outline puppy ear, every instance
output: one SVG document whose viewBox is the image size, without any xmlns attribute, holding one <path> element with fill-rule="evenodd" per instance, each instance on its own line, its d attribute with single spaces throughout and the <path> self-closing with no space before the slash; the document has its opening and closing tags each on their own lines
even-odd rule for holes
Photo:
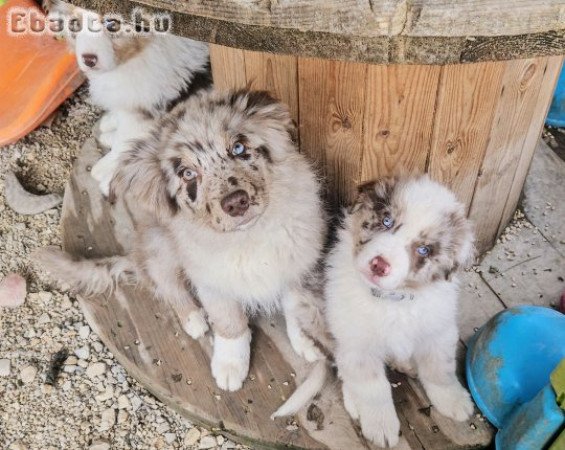
<svg viewBox="0 0 565 450">
<path fill-rule="evenodd" d="M 149 212 L 155 214 L 159 220 L 168 220 L 180 210 L 176 199 L 167 189 L 170 175 L 164 169 L 160 158 L 159 158 L 161 143 L 157 132 L 153 132 L 148 138 L 141 139 L 133 142 L 129 150 L 123 153 L 120 159 L 120 165 L 110 184 L 110 193 L 109 198 L 111 202 L 123 197 L 127 194 L 143 208 Z"/>
<path fill-rule="evenodd" d="M 395 177 L 386 177 L 371 181 L 359 185 L 357 189 L 358 193 L 355 201 L 349 210 L 350 214 L 354 213 L 366 205 L 377 211 L 378 211 L 390 205 L 393 191 L 399 180 Z"/>
<path fill-rule="evenodd" d="M 288 107 L 266 91 L 257 91 L 242 89 L 232 93 L 230 97 L 230 102 L 232 106 L 236 106 L 249 117 L 262 122 L 258 124 L 258 129 L 264 129 L 268 128 L 286 132 L 292 143 L 297 143 L 297 130 L 296 125 L 291 116 Z"/>
<path fill-rule="evenodd" d="M 451 213 L 448 218 L 448 223 L 453 231 L 453 236 L 452 243 L 454 250 L 454 259 L 452 271 L 455 271 L 460 268 L 465 268 L 474 263 L 476 257 L 475 240 L 473 226 L 469 219 L 466 217 L 462 204 L 459 209 Z"/>
</svg>

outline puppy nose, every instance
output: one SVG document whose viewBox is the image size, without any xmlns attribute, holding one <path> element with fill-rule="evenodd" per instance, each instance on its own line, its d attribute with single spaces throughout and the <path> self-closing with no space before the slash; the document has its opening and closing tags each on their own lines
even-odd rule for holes
<svg viewBox="0 0 565 450">
<path fill-rule="evenodd" d="M 240 216 L 244 215 L 249 207 L 249 196 L 247 192 L 243 190 L 238 190 L 231 193 L 225 197 L 221 201 L 221 206 L 224 212 L 233 217 Z"/>
<path fill-rule="evenodd" d="M 95 54 L 83 54 L 82 57 L 83 62 L 86 66 L 91 68 L 95 67 L 98 58 L 97 57 Z"/>
<path fill-rule="evenodd" d="M 371 271 L 374 275 L 381 277 L 386 276 L 390 273 L 391 268 L 389 263 L 385 259 L 380 256 L 376 256 L 378 257 L 373 258 L 370 263 Z"/>
</svg>

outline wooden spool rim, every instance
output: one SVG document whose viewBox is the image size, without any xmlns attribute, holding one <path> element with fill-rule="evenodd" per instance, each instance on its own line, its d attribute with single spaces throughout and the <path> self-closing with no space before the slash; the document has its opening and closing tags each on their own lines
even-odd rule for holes
<svg viewBox="0 0 565 450">
<path fill-rule="evenodd" d="M 129 16 L 133 7 L 141 7 L 149 12 L 170 11 L 172 15 L 174 33 L 202 41 L 243 49 L 300 56 L 381 64 L 448 64 L 517 59 L 565 54 L 565 5 L 562 0 L 556 0 L 535 4 L 528 0 L 455 0 L 451 1 L 421 0 L 410 2 L 403 0 L 387 0 L 380 2 L 365 0 L 312 0 L 304 2 L 222 0 L 212 7 L 209 2 L 149 0 L 72 0 L 73 4 L 103 13 L 114 12 Z"/>
</svg>

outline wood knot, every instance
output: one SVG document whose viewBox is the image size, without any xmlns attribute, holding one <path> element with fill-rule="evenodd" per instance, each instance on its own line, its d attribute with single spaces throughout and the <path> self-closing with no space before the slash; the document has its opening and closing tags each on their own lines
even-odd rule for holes
<svg viewBox="0 0 565 450">
<path fill-rule="evenodd" d="M 531 82 L 536 72 L 537 66 L 535 63 L 533 63 L 528 65 L 528 66 L 525 70 L 521 78 L 520 85 L 520 89 L 523 90 L 527 89 Z"/>
<path fill-rule="evenodd" d="M 451 155 L 456 149 L 457 148 L 457 144 L 456 142 L 448 141 L 447 144 L 447 154 Z"/>
<path fill-rule="evenodd" d="M 385 138 L 386 138 L 390 135 L 390 131 L 388 130 L 381 130 L 380 133 L 381 136 Z"/>
</svg>

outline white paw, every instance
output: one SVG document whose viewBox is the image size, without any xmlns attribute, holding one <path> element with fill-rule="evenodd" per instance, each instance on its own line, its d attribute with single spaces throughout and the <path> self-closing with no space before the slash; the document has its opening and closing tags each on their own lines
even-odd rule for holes
<svg viewBox="0 0 565 450">
<path fill-rule="evenodd" d="M 117 161 L 112 157 L 108 154 L 102 158 L 92 167 L 91 171 L 91 175 L 99 184 L 100 191 L 106 196 L 109 196 L 110 184 L 116 170 L 117 166 Z"/>
<path fill-rule="evenodd" d="M 381 405 L 375 405 L 371 410 L 363 413 L 360 417 L 360 421 L 363 435 L 379 447 L 393 447 L 397 445 L 399 441 L 400 427 L 400 423 L 393 406 L 391 407 L 384 407 Z"/>
<path fill-rule="evenodd" d="M 103 132 L 101 132 L 97 138 L 97 141 L 102 147 L 107 148 L 112 148 L 113 145 L 116 139 L 116 132 L 114 129 L 113 131 Z"/>
<path fill-rule="evenodd" d="M 320 350 L 316 346 L 313 340 L 306 336 L 300 329 L 296 328 L 288 328 L 287 331 L 290 342 L 292 347 L 297 354 L 308 361 L 308 362 L 312 362 L 324 359 L 324 356 Z"/>
<path fill-rule="evenodd" d="M 241 388 L 249 370 L 250 350 L 251 333 L 248 329 L 242 336 L 234 339 L 227 339 L 217 335 L 214 338 L 214 348 L 211 366 L 212 373 L 219 388 L 228 391 L 236 391 Z"/>
<path fill-rule="evenodd" d="M 100 132 L 103 133 L 111 132 L 116 130 L 118 126 L 118 121 L 116 115 L 109 112 L 102 116 L 99 126 Z"/>
<path fill-rule="evenodd" d="M 465 421 L 470 418 L 474 410 L 474 405 L 468 392 L 457 382 L 447 385 L 427 385 L 426 390 L 432 404 L 440 414 L 458 421 Z"/>
<path fill-rule="evenodd" d="M 204 335 L 208 331 L 209 327 L 205 317 L 201 309 L 190 313 L 183 327 L 186 333 L 194 339 L 198 339 Z"/>
<path fill-rule="evenodd" d="M 359 413 L 356 406 L 352 396 L 348 389 L 344 386 L 342 388 L 342 392 L 343 396 L 344 406 L 346 410 L 352 419 L 355 420 L 359 419 Z"/>
</svg>

